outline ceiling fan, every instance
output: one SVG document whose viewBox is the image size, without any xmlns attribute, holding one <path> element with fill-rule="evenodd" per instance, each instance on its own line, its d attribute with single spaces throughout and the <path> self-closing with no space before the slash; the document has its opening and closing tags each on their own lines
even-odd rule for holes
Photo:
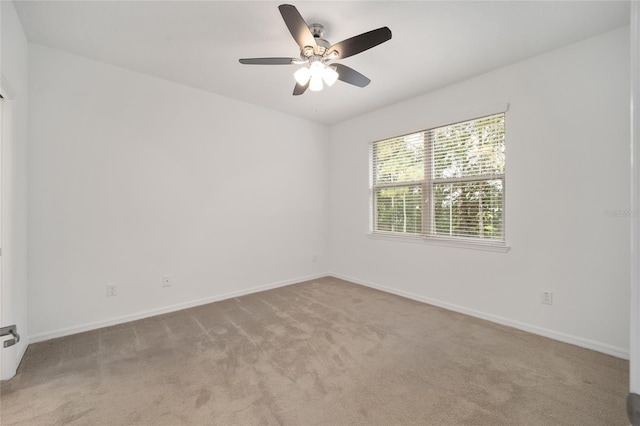
<svg viewBox="0 0 640 426">
<path fill-rule="evenodd" d="M 333 61 L 346 58 L 365 51 L 391 39 L 392 33 L 388 27 L 379 28 L 347 39 L 333 45 L 323 38 L 324 34 L 324 29 L 322 25 L 314 23 L 308 26 L 294 5 L 284 4 L 279 6 L 279 10 L 292 36 L 300 47 L 300 58 L 279 57 L 239 59 L 241 64 L 262 65 L 305 65 L 294 73 L 296 84 L 292 95 L 302 95 L 308 88 L 313 91 L 323 90 L 323 82 L 330 86 L 338 80 L 360 87 L 365 87 L 370 83 L 370 79 L 351 68 Z"/>
</svg>

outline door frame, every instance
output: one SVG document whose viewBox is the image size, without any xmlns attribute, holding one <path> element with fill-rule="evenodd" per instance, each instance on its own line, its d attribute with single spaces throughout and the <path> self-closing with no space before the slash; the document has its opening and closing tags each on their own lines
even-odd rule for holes
<svg viewBox="0 0 640 426">
<path fill-rule="evenodd" d="M 640 75 L 640 16 L 640 3 L 632 0 L 631 5 L 630 29 L 631 63 L 630 75 L 631 79 L 631 175 L 631 223 L 631 286 L 630 327 L 630 392 L 640 394 L 640 219 L 637 214 L 640 210 Z"/>
<path fill-rule="evenodd" d="M 0 92 L 3 96 L 0 120 L 2 120 L 0 139 L 0 247 L 1 251 L 0 258 L 0 325 L 7 326 L 16 323 L 16 314 L 15 310 L 16 302 L 15 284 L 13 278 L 13 231 L 13 151 L 15 136 L 15 93 L 4 76 L 0 73 Z M 7 380 L 14 376 L 21 356 L 16 345 L 4 349 L 0 344 L 0 380 Z M 2 342 L 11 336 L 1 338 Z"/>
</svg>

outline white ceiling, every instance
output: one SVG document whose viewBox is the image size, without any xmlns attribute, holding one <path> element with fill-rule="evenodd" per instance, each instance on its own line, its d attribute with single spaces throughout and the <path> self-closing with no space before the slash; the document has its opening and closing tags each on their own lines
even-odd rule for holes
<svg viewBox="0 0 640 426">
<path fill-rule="evenodd" d="M 333 43 L 382 26 L 389 26 L 394 37 L 384 44 L 340 62 L 368 76 L 372 81 L 368 87 L 360 88 L 340 82 L 320 92 L 307 92 L 301 96 L 292 96 L 296 65 L 260 66 L 238 64 L 238 58 L 278 56 L 295 57 L 300 53 L 277 9 L 280 2 L 262 1 L 50 1 L 14 1 L 16 8 L 29 41 L 162 78 L 175 82 L 327 124 L 333 124 L 367 112 L 628 24 L 630 4 L 626 1 L 469 1 L 457 2 L 431 1 L 348 1 L 344 2 L 298 1 L 295 5 L 308 24 L 316 22 L 325 25 L 325 38 Z"/>
</svg>

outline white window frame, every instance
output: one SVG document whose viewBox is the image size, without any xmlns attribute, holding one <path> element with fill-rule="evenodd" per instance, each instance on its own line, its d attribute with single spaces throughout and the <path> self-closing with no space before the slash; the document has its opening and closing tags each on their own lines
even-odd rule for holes
<svg viewBox="0 0 640 426">
<path fill-rule="evenodd" d="M 373 146 L 376 142 L 402 136 L 403 135 L 395 135 L 368 143 L 369 161 L 369 192 L 370 196 L 369 203 L 369 228 L 368 237 L 374 239 L 398 241 L 420 244 L 424 244 L 499 252 L 507 252 L 510 248 L 507 243 L 506 198 L 506 168 L 504 173 L 499 175 L 489 175 L 460 178 L 434 179 L 429 178 L 431 172 L 425 169 L 425 179 L 422 181 L 395 183 L 374 186 L 373 177 Z M 473 181 L 494 180 L 501 179 L 503 184 L 502 206 L 503 210 L 502 225 L 502 240 L 485 239 L 468 237 L 449 237 L 430 234 L 433 223 L 433 208 L 430 195 L 432 185 L 440 183 L 452 183 L 464 181 Z M 422 185 L 423 199 L 428 201 L 423 210 L 423 225 L 421 234 L 404 234 L 399 232 L 381 231 L 374 230 L 376 220 L 375 189 L 382 187 L 400 187 L 414 185 Z M 472 112 L 434 121 L 421 130 L 404 133 L 408 135 L 424 132 L 436 128 L 455 124 L 497 114 L 505 113 L 505 122 L 509 104 L 502 104 Z M 432 149 L 430 141 L 425 146 L 428 151 Z M 425 168 L 429 166 L 425 160 Z M 430 152 L 425 152 L 426 157 Z"/>
</svg>

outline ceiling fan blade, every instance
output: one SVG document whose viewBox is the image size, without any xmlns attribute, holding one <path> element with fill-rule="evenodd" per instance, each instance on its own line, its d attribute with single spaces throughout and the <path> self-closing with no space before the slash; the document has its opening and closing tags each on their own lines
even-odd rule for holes
<svg viewBox="0 0 640 426">
<path fill-rule="evenodd" d="M 301 49 L 307 46 L 311 47 L 317 52 L 317 45 L 315 39 L 308 26 L 294 5 L 283 4 L 279 6 L 280 12 L 291 34 Z"/>
<path fill-rule="evenodd" d="M 362 74 L 347 66 L 340 64 L 334 64 L 335 67 L 338 74 L 338 79 L 347 83 L 360 87 L 364 87 L 368 85 L 371 80 Z"/>
<path fill-rule="evenodd" d="M 296 83 L 296 85 L 294 88 L 293 95 L 296 96 L 303 94 L 307 89 L 309 85 L 309 82 L 306 82 L 308 83 L 304 85 L 300 85 L 299 83 Z"/>
<path fill-rule="evenodd" d="M 264 65 L 288 65 L 294 63 L 292 62 L 297 60 L 295 58 L 275 57 L 270 58 L 253 58 L 239 59 L 239 62 L 243 64 Z"/>
<path fill-rule="evenodd" d="M 337 51 L 338 55 L 335 59 L 342 59 L 362 52 L 374 47 L 391 39 L 392 35 L 391 30 L 387 27 L 382 27 L 350 38 L 337 43 L 329 48 L 324 55 L 325 57 L 330 56 L 332 52 Z"/>
</svg>

